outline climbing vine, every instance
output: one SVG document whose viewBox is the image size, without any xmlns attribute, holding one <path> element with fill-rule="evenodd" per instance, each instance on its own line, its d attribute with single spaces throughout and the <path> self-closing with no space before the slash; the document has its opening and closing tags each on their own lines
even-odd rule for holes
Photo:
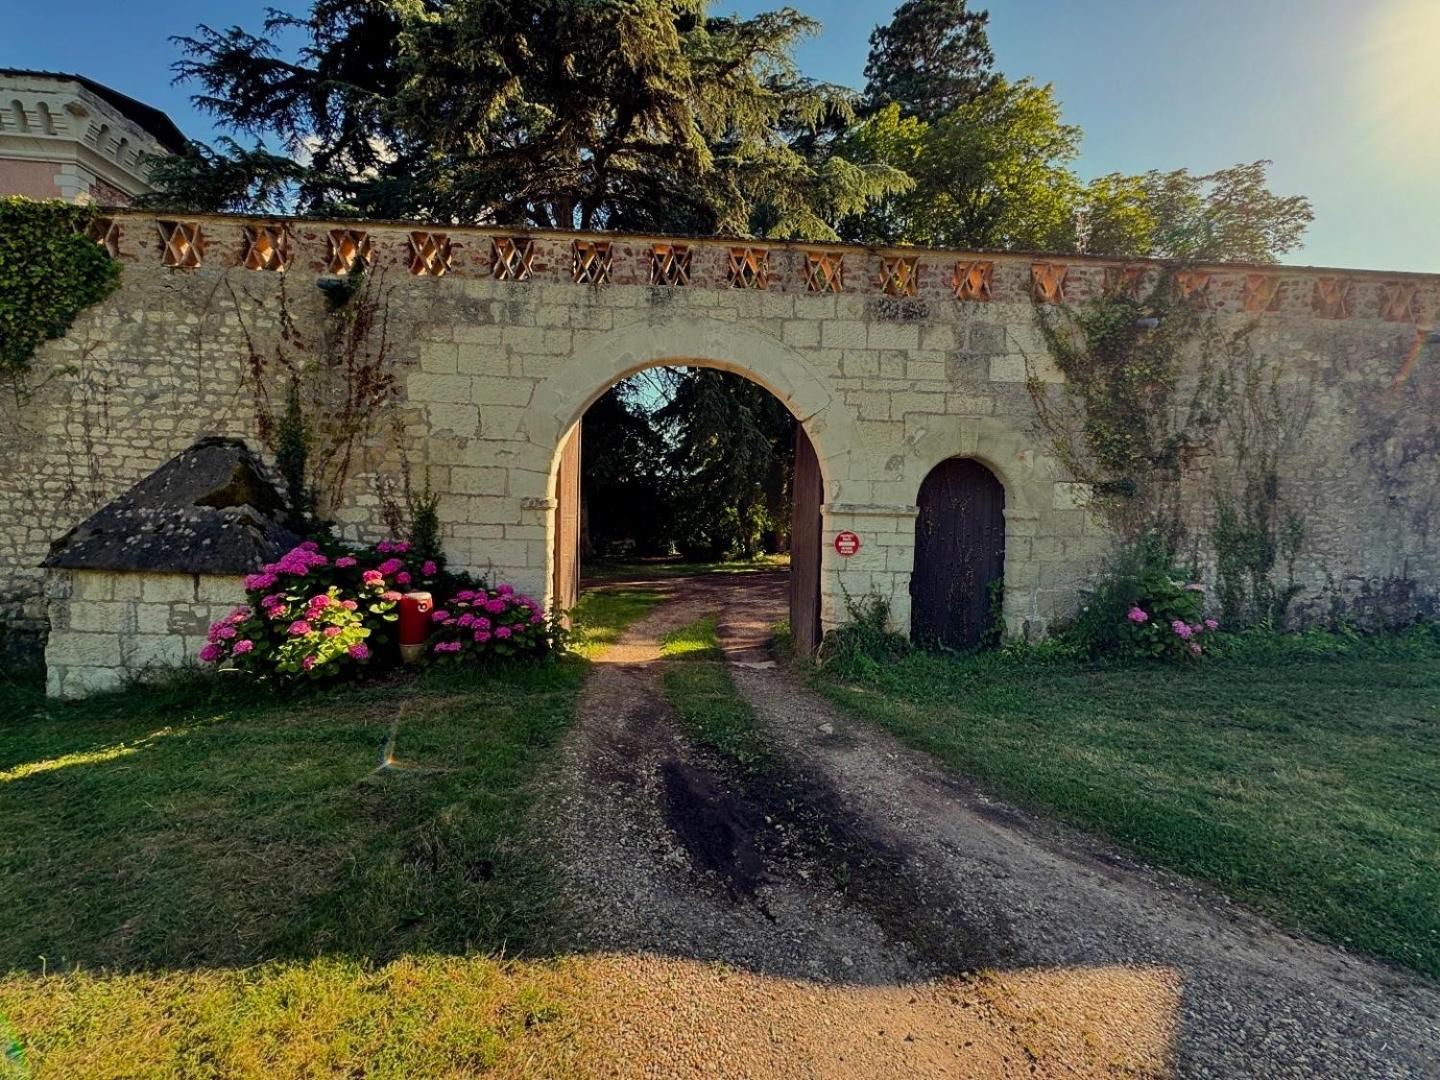
<svg viewBox="0 0 1440 1080">
<path fill-rule="evenodd" d="M 18 196 L 0 198 L 0 379 L 17 385 L 30 371 L 34 353 L 44 341 L 62 336 L 82 310 L 108 296 L 118 285 L 121 267 L 86 232 L 97 217 L 94 208 L 55 201 L 37 201 Z"/>
<path fill-rule="evenodd" d="M 1059 387 L 1045 381 L 1032 363 L 1026 383 L 1041 427 L 1070 477 L 1091 487 L 1091 505 L 1116 535 L 1122 551 L 1155 547 L 1162 562 L 1212 563 L 1216 596 L 1228 624 L 1283 623 L 1297 593 L 1296 566 L 1306 538 L 1305 519 L 1284 497 L 1285 463 L 1303 434 L 1313 408 L 1305 388 L 1284 382 L 1280 368 L 1252 348 L 1253 324 L 1222 333 L 1214 314 L 1179 289 L 1177 272 L 1162 273 L 1147 294 L 1111 293 L 1074 307 L 1037 307 L 1037 321 L 1051 361 L 1066 380 Z"/>
<path fill-rule="evenodd" d="M 1094 507 L 1123 540 L 1158 534 L 1172 552 L 1178 547 L 1183 529 L 1180 503 L 1187 466 L 1210 448 L 1216 425 L 1213 364 L 1207 359 L 1224 343 L 1208 313 L 1181 297 L 1174 274 L 1163 274 L 1146 295 L 1115 292 L 1076 307 L 1037 307 L 1037 322 L 1052 361 L 1066 381 L 1055 389 L 1031 366 L 1026 383 L 1040 423 L 1061 463 L 1076 481 L 1090 485 Z M 1187 350 L 1199 342 L 1201 363 L 1190 379 L 1185 379 Z"/>
<path fill-rule="evenodd" d="M 326 295 L 325 314 L 316 334 L 301 331 L 283 279 L 273 308 L 278 327 L 274 335 L 263 335 L 240 318 L 247 345 L 248 377 L 254 400 L 257 431 L 284 474 L 295 522 L 316 524 L 341 495 L 355 462 L 399 388 L 390 357 L 388 294 L 379 278 L 357 273 Z M 277 403 L 271 396 L 274 388 L 283 388 L 284 400 Z M 244 307 L 232 287 L 231 296 L 238 314 Z"/>
</svg>

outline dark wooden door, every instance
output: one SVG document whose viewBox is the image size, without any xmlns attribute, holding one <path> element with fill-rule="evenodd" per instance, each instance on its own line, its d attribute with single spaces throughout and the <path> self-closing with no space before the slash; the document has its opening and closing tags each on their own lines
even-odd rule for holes
<svg viewBox="0 0 1440 1080">
<path fill-rule="evenodd" d="M 818 647 L 821 633 L 820 610 L 820 577 L 823 485 L 817 457 L 811 441 L 798 423 L 796 427 L 791 533 L 790 620 L 796 646 L 801 655 L 812 655 Z"/>
<path fill-rule="evenodd" d="M 581 424 L 577 422 L 562 444 L 556 490 L 555 545 L 553 579 L 554 610 L 564 613 L 574 607 L 578 599 L 580 572 L 579 543 L 580 526 Z"/>
<path fill-rule="evenodd" d="M 911 582 L 912 612 L 912 638 L 919 643 L 970 651 L 985 643 L 997 615 L 992 611 L 1004 570 L 1004 488 L 984 465 L 971 459 L 951 458 L 938 464 L 923 481 L 919 494 L 914 571 Z"/>
</svg>

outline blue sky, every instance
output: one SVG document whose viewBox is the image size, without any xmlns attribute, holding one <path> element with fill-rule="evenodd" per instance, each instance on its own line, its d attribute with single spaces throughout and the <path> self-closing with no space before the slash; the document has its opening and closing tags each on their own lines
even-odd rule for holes
<svg viewBox="0 0 1440 1080">
<path fill-rule="evenodd" d="M 1000 70 L 1013 77 L 1029 75 L 1054 83 L 1068 119 L 1086 132 L 1080 169 L 1084 175 L 1184 166 L 1200 172 L 1262 157 L 1272 158 L 1275 189 L 1310 195 L 1317 214 L 1305 247 L 1286 261 L 1353 267 L 1440 272 L 1440 63 L 1434 51 L 1440 36 L 1440 0 L 1150 0 L 993 0 L 991 37 Z M 185 88 L 171 85 L 169 66 L 178 54 L 168 38 L 203 21 L 257 27 L 264 4 L 221 0 L 69 0 L 60 23 L 47 4 L 6 5 L 0 66 L 76 70 L 167 110 L 187 134 L 209 138 L 212 124 L 191 107 Z M 804 69 L 818 78 L 859 86 L 872 24 L 889 16 L 892 0 L 790 0 L 794 6 L 824 21 L 823 33 L 803 46 L 799 58 Z M 781 5 L 763 0 L 727 0 L 715 8 L 746 13 Z"/>
</svg>

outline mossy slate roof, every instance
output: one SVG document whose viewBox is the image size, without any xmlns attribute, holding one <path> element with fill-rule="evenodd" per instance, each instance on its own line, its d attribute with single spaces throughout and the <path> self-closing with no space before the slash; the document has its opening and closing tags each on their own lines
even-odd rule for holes
<svg viewBox="0 0 1440 1080">
<path fill-rule="evenodd" d="M 285 502 L 269 479 L 259 458 L 237 439 L 202 438 L 54 542 L 42 566 L 49 568 L 204 574 L 240 574 L 253 572 L 299 543 L 301 539 L 284 526 Z"/>
</svg>

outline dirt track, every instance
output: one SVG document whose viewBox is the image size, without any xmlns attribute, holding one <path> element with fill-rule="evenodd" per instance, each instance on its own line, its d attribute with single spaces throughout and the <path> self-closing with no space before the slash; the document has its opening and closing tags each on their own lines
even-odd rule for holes
<svg viewBox="0 0 1440 1080">
<path fill-rule="evenodd" d="M 1345 1077 L 1440 1076 L 1440 992 L 1433 984 L 1289 935 L 1200 888 L 1149 871 L 1112 849 L 989 800 L 877 730 L 837 712 L 765 659 L 764 638 L 785 613 L 782 574 L 664 581 L 667 599 L 597 664 L 550 803 L 586 950 L 599 953 L 589 1027 L 598 1031 L 592 1065 L 599 1074 L 631 1076 L 857 1077 L 1144 1076 Z M 746 776 L 693 745 L 677 730 L 660 691 L 659 639 L 666 631 L 717 613 L 732 675 L 779 752 L 775 767 Z"/>
</svg>

